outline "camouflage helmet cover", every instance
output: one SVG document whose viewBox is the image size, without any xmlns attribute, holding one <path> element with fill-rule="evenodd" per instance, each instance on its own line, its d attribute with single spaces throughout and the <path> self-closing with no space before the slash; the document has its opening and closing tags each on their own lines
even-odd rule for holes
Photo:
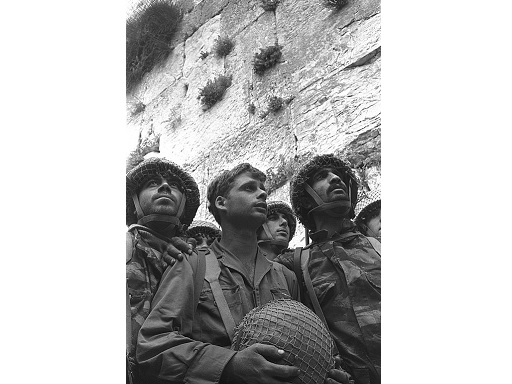
<svg viewBox="0 0 512 384">
<path fill-rule="evenodd" d="M 289 230 L 289 241 L 293 238 L 296 228 L 296 219 L 294 214 L 290 206 L 286 203 L 282 201 L 267 201 L 267 217 L 276 212 L 278 212 L 286 216 L 288 224 Z"/>
<path fill-rule="evenodd" d="M 316 156 L 302 166 L 294 175 L 290 183 L 290 198 L 294 212 L 298 219 L 306 228 L 310 229 L 314 227 L 314 223 L 309 219 L 308 214 L 310 209 L 306 208 L 305 203 L 311 198 L 304 186 L 313 175 L 317 171 L 322 168 L 329 167 L 337 170 L 343 175 L 342 180 L 348 187 L 351 183 L 351 200 L 352 210 L 350 218 L 353 218 L 353 213 L 357 200 L 357 194 L 358 184 L 357 179 L 350 167 L 349 163 L 344 161 L 332 154 L 325 154 Z"/>
<path fill-rule="evenodd" d="M 188 237 L 193 237 L 199 234 L 209 235 L 215 237 L 219 237 L 221 232 L 219 228 L 218 228 L 212 223 L 208 221 L 202 220 L 194 220 L 186 232 Z"/>
<path fill-rule="evenodd" d="M 154 157 L 144 160 L 129 171 L 126 175 L 126 224 L 130 225 L 138 222 L 135 210 L 135 206 L 132 197 L 133 194 L 139 193 L 141 187 L 147 181 L 149 177 L 159 174 L 170 173 L 179 179 L 183 188 L 186 199 L 184 210 L 179 219 L 182 225 L 186 227 L 191 223 L 199 206 L 200 196 L 198 187 L 194 179 L 178 165 L 166 159 Z"/>
</svg>

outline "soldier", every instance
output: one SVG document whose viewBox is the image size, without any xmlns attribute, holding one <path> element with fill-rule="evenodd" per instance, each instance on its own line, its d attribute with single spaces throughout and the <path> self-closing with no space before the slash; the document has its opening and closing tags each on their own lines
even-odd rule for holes
<svg viewBox="0 0 512 384">
<path fill-rule="evenodd" d="M 304 283 L 308 289 L 303 298 L 303 302 L 315 311 L 326 322 L 347 370 L 354 378 L 357 384 L 370 384 L 380 383 L 380 302 L 381 298 L 380 285 L 380 253 L 372 245 L 371 239 L 358 232 L 352 220 L 357 199 L 357 181 L 348 164 L 333 155 L 316 156 L 298 170 L 291 180 L 290 195 L 293 209 L 300 222 L 308 229 L 312 243 L 304 249 L 298 248 L 295 252 L 278 256 L 276 260 L 291 269 L 295 269 L 302 288 Z"/>
<path fill-rule="evenodd" d="M 256 231 L 265 222 L 267 209 L 266 199 L 267 195 L 264 188 L 265 175 L 247 162 L 220 174 L 209 184 L 207 194 L 210 211 L 223 230 L 221 240 L 215 240 L 209 249 L 198 250 L 200 254 L 187 255 L 165 272 L 158 290 L 153 300 L 152 310 L 140 331 L 137 347 L 137 358 L 145 377 L 150 381 L 178 383 L 264 383 L 273 384 L 290 382 L 300 373 L 296 367 L 278 364 L 284 351 L 272 346 L 258 343 L 238 352 L 230 349 L 234 328 L 251 309 L 275 299 L 282 298 L 298 298 L 297 282 L 293 273 L 282 266 L 266 259 L 257 245 Z M 349 376 L 341 370 L 332 370 L 327 383 L 348 383 Z"/>
<path fill-rule="evenodd" d="M 207 248 L 212 244 L 215 239 L 220 239 L 221 232 L 214 224 L 207 221 L 201 220 L 194 220 L 187 230 L 187 236 L 194 239 L 196 244 L 196 248 Z"/>
<path fill-rule="evenodd" d="M 267 205 L 267 221 L 262 225 L 258 231 L 258 245 L 269 260 L 273 260 L 278 255 L 287 249 L 289 244 L 295 233 L 296 225 L 296 219 L 290 206 L 286 203 L 282 201 L 270 201 Z"/>
<path fill-rule="evenodd" d="M 380 190 L 376 189 L 365 193 L 359 199 L 355 209 L 355 223 L 361 233 L 369 237 L 373 237 L 380 241 L 381 241 L 381 201 Z"/>
<path fill-rule="evenodd" d="M 199 206 L 199 190 L 193 178 L 174 163 L 160 158 L 151 158 L 141 162 L 129 171 L 126 176 L 126 223 L 129 227 L 127 234 L 127 263 L 126 267 L 128 296 L 127 319 L 128 379 L 138 381 L 135 360 L 135 348 L 138 332 L 149 312 L 152 299 L 156 291 L 162 275 L 168 264 L 172 264 L 176 256 L 183 252 L 192 252 L 189 245 L 178 237 L 192 221 Z"/>
</svg>

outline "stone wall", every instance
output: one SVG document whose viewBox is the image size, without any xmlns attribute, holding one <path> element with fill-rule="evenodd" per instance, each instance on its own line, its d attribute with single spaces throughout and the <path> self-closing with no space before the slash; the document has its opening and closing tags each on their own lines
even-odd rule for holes
<svg viewBox="0 0 512 384">
<path fill-rule="evenodd" d="M 241 162 L 248 162 L 270 175 L 271 192 L 269 198 L 288 201 L 289 175 L 297 161 L 313 154 L 336 152 L 350 161 L 361 181 L 362 189 L 380 188 L 380 68 L 381 64 L 380 31 L 380 2 L 376 0 L 350 0 L 344 8 L 336 11 L 324 6 L 323 0 L 282 0 L 275 11 L 265 11 L 260 5 L 260 0 L 188 0 L 176 2 L 183 8 L 184 16 L 172 44 L 174 49 L 165 62 L 143 78 L 142 82 L 127 96 L 127 153 L 135 149 L 139 141 L 160 138 L 160 155 L 172 160 L 190 171 L 200 186 L 202 202 L 197 219 L 212 219 L 206 208 L 206 187 L 212 176 Z M 232 75 L 232 83 L 221 101 L 205 112 L 198 98 L 199 90 L 217 74 Z M 259 76 L 253 70 L 253 56 L 259 49 L 276 43 L 282 46 L 282 62 Z M 209 52 L 218 36 L 230 37 L 235 43 L 233 51 L 223 59 L 212 54 L 203 59 L 200 52 Z M 273 94 L 289 101 L 278 113 L 267 113 L 268 98 Z M 300 226 L 291 245 L 304 244 L 304 229 Z M 144 2 L 131 1 L 128 7 L 128 15 Z M 144 110 L 135 114 L 136 105 L 144 103 Z M 255 114 L 249 112 L 249 104 L 255 105 Z"/>
</svg>

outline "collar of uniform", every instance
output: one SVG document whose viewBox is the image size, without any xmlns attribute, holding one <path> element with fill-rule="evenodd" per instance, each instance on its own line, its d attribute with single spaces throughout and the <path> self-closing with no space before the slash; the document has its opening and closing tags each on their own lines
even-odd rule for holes
<svg viewBox="0 0 512 384">
<path fill-rule="evenodd" d="M 252 285 L 253 283 L 248 277 L 244 268 L 238 257 L 222 246 L 217 239 L 211 244 L 210 248 L 216 255 L 217 259 L 221 259 L 224 265 L 237 271 L 245 277 L 248 282 Z M 263 252 L 262 252 L 258 246 L 257 249 L 254 281 L 254 285 L 254 286 L 258 286 L 263 276 L 272 268 L 272 262 L 268 260 Z"/>
<path fill-rule="evenodd" d="M 341 230 L 339 232 L 335 232 L 330 238 L 334 240 L 340 236 L 347 237 L 347 235 L 355 235 L 358 233 L 355 225 L 351 220 L 347 219 L 343 219 L 342 226 Z M 320 242 L 325 241 L 329 239 L 327 230 L 320 230 L 309 234 L 309 236 L 313 242 Z"/>
</svg>

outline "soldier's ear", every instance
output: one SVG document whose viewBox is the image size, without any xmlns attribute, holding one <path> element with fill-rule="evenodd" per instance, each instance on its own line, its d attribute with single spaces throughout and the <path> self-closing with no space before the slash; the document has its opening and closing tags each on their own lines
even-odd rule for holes
<svg viewBox="0 0 512 384">
<path fill-rule="evenodd" d="M 222 196 L 217 196 L 215 200 L 215 206 L 219 212 L 220 211 L 226 212 L 227 208 L 226 207 L 226 198 Z"/>
</svg>

